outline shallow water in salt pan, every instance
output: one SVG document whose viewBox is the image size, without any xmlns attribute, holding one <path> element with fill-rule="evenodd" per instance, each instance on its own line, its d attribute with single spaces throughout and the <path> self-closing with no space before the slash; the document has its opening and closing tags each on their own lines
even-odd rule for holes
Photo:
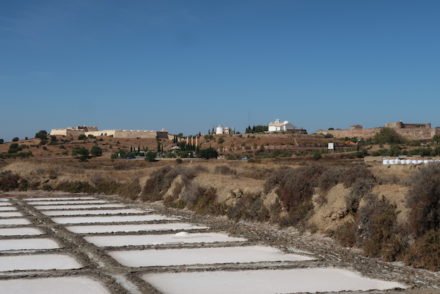
<svg viewBox="0 0 440 294">
<path fill-rule="evenodd" d="M 0 240 L 0 251 L 19 250 L 27 250 L 48 249 L 55 249 L 60 247 L 54 240 L 46 238 L 32 238 L 30 239 L 12 239 Z"/>
<path fill-rule="evenodd" d="M 114 204 L 95 204 L 75 205 L 40 205 L 42 206 L 37 205 L 33 206 L 37 209 L 43 210 L 54 210 L 67 209 L 65 210 L 74 209 L 72 210 L 79 209 L 91 209 L 112 208 L 126 208 L 126 206 L 122 204 L 118 204 L 116 203 Z"/>
<path fill-rule="evenodd" d="M 126 246 L 149 245 L 177 244 L 190 243 L 203 243 L 226 242 L 233 242 L 246 241 L 246 239 L 242 238 L 231 237 L 225 234 L 219 233 L 189 233 L 181 234 L 176 234 L 143 235 L 134 235 L 112 236 L 94 236 L 84 237 L 87 241 L 101 247 L 110 246 L 117 247 Z"/>
<path fill-rule="evenodd" d="M 17 209 L 13 206 L 0 206 L 0 212 L 7 211 L 17 211 Z"/>
<path fill-rule="evenodd" d="M 203 294 L 207 293 L 216 294 L 220 294 L 227 293 L 231 294 L 250 293 L 256 294 L 279 293 L 318 292 L 383 290 L 397 288 L 405 288 L 403 284 L 372 279 L 364 277 L 357 273 L 346 270 L 334 268 L 310 268 L 306 269 L 268 270 L 226 271 L 192 272 L 188 273 L 170 273 L 148 274 L 144 275 L 143 279 L 150 283 L 160 291 L 164 293 L 175 294 Z"/>
<path fill-rule="evenodd" d="M 63 205 L 82 204 L 103 204 L 110 203 L 109 201 L 103 200 L 85 200 L 81 201 L 75 200 L 72 201 L 69 200 L 65 201 L 43 201 L 33 202 L 29 202 L 29 204 L 34 205 Z"/>
<path fill-rule="evenodd" d="M 32 223 L 28 220 L 24 218 L 11 218 L 9 219 L 0 219 L 0 226 L 17 225 L 27 225 Z"/>
<path fill-rule="evenodd" d="M 2 293 L 27 294 L 31 293 L 34 294 L 76 294 L 80 293 L 89 294 L 106 294 L 110 293 L 102 284 L 88 277 L 58 277 L 54 278 L 44 278 L 24 279 L 0 280 L 0 288 Z"/>
<path fill-rule="evenodd" d="M 107 210 L 102 209 L 94 210 L 73 210 L 63 211 L 65 210 L 47 211 L 43 212 L 43 214 L 50 216 L 64 216 L 85 215 L 101 215 L 122 214 L 142 214 L 147 212 L 145 211 L 140 209 L 136 209 L 129 208 L 125 209 Z"/>
<path fill-rule="evenodd" d="M 82 197 L 49 197 L 31 198 L 26 198 L 23 200 L 30 202 L 49 201 L 63 201 L 82 200 L 93 200 L 97 199 L 97 198 L 90 196 L 84 196 Z M 55 203 L 57 202 L 52 202 Z"/>
<path fill-rule="evenodd" d="M 25 270 L 41 270 L 60 269 L 76 269 L 82 267 L 74 258 L 68 255 L 64 254 L 36 254 L 34 255 L 24 255 L 4 256 L 0 256 L 0 271 Z"/>
<path fill-rule="evenodd" d="M 197 229 L 206 229 L 209 227 L 195 225 L 188 223 L 165 223 L 161 224 L 132 224 L 110 225 L 96 225 L 74 226 L 70 226 L 66 228 L 72 232 L 81 234 L 94 233 L 109 233 L 128 232 L 151 231 L 175 231 Z"/>
<path fill-rule="evenodd" d="M 147 215 L 123 216 L 101 216 L 79 217 L 56 217 L 52 218 L 53 221 L 60 224 L 71 224 L 90 223 L 94 223 L 127 222 L 138 222 L 149 221 L 172 220 L 178 220 L 177 218 L 169 217 L 162 215 L 152 214 Z"/>
<path fill-rule="evenodd" d="M 166 249 L 158 250 L 154 249 L 142 250 L 132 250 L 110 251 L 109 254 L 119 262 L 124 265 L 132 267 L 162 266 L 183 265 L 206 264 L 235 263 L 263 262 L 288 261 L 299 261 L 314 260 L 310 257 L 294 254 L 286 254 L 275 248 L 263 246 L 242 246 L 238 247 L 223 247 L 180 249 Z"/>
<path fill-rule="evenodd" d="M 17 211 L 13 212 L 7 212 L 1 211 L 0 214 L 0 218 L 11 217 L 22 217 L 23 215 L 23 214 Z"/>
<path fill-rule="evenodd" d="M 29 228 L 25 227 L 23 228 L 0 228 L 0 236 L 22 236 L 27 235 L 25 236 L 32 235 L 40 235 L 44 233 L 40 230 L 36 228 Z"/>
</svg>

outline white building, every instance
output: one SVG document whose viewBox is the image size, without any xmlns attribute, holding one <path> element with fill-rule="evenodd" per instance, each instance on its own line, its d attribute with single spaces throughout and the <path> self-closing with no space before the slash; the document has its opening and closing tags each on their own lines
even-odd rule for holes
<svg viewBox="0 0 440 294">
<path fill-rule="evenodd" d="M 268 126 L 268 132 L 282 132 L 293 131 L 295 128 L 292 124 L 287 121 L 281 121 L 278 119 L 273 122 L 270 122 Z"/>
<path fill-rule="evenodd" d="M 229 127 L 225 127 L 221 125 L 220 125 L 216 127 L 215 132 L 216 135 L 230 134 L 230 129 Z"/>
</svg>

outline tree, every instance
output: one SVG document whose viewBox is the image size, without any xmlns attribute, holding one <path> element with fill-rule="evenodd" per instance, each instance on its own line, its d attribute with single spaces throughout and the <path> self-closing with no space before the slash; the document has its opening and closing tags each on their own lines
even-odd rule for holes
<svg viewBox="0 0 440 294">
<path fill-rule="evenodd" d="M 9 147 L 8 153 L 12 154 L 15 153 L 16 153 L 22 150 L 22 148 L 19 144 L 15 143 L 12 143 Z"/>
<path fill-rule="evenodd" d="M 84 147 L 76 147 L 72 149 L 72 156 L 77 158 L 81 161 L 86 161 L 88 159 L 89 155 L 89 150 Z"/>
<path fill-rule="evenodd" d="M 145 156 L 145 160 L 150 161 L 148 162 L 152 162 L 156 161 L 157 152 L 156 154 L 156 152 L 148 151 Z"/>
<path fill-rule="evenodd" d="M 213 158 L 217 158 L 218 157 L 218 153 L 214 148 L 210 147 L 209 148 L 203 149 L 202 148 L 199 152 L 199 156 L 202 158 L 209 159 Z"/>
<path fill-rule="evenodd" d="M 0 144 L 4 144 L 4 139 L 0 139 Z"/>
<path fill-rule="evenodd" d="M 41 130 L 39 131 L 35 134 L 35 138 L 42 140 L 47 140 L 48 134 L 49 133 L 45 130 Z"/>
<path fill-rule="evenodd" d="M 399 144 L 404 143 L 404 139 L 394 130 L 390 128 L 383 128 L 375 135 L 374 140 L 377 144 Z"/>
<path fill-rule="evenodd" d="M 90 152 L 92 156 L 97 157 L 102 156 L 102 152 L 103 153 L 101 148 L 99 146 L 95 145 L 91 148 Z"/>
<path fill-rule="evenodd" d="M 19 137 L 14 137 L 12 140 L 12 142 L 18 142 L 19 141 Z"/>
<path fill-rule="evenodd" d="M 80 134 L 78 137 L 78 140 L 86 140 L 87 138 L 88 137 L 84 134 Z"/>
</svg>

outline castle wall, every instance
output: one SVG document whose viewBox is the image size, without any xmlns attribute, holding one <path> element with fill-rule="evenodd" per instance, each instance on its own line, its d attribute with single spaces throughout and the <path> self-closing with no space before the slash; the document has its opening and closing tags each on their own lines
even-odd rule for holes
<svg viewBox="0 0 440 294">
<path fill-rule="evenodd" d="M 404 138 L 410 140 L 431 140 L 434 135 L 440 135 L 440 128 L 430 128 L 411 127 L 407 128 L 393 128 L 393 130 Z M 353 129 L 335 130 L 321 131 L 318 133 L 325 134 L 330 134 L 337 138 L 344 138 L 348 137 L 351 138 L 353 137 L 365 139 L 373 138 L 382 128 L 371 128 L 369 129 Z"/>
</svg>

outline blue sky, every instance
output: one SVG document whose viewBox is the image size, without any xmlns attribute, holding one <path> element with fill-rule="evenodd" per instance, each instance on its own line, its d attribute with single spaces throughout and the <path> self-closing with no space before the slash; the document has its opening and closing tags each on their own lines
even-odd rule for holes
<svg viewBox="0 0 440 294">
<path fill-rule="evenodd" d="M 344 127 L 357 123 L 367 126 L 379 126 L 389 121 L 430 122 L 439 126 L 440 86 L 440 1 L 362 0 L 220 1 L 180 1 L 50 0 L 28 1 L 0 0 L 0 138 L 31 136 L 38 130 L 81 124 L 97 125 L 102 128 L 145 129 L 165 128 L 173 132 L 196 133 L 220 123 L 242 130 L 249 124 L 265 123 L 276 118 L 285 119 L 311 131 L 321 128 Z"/>
</svg>

